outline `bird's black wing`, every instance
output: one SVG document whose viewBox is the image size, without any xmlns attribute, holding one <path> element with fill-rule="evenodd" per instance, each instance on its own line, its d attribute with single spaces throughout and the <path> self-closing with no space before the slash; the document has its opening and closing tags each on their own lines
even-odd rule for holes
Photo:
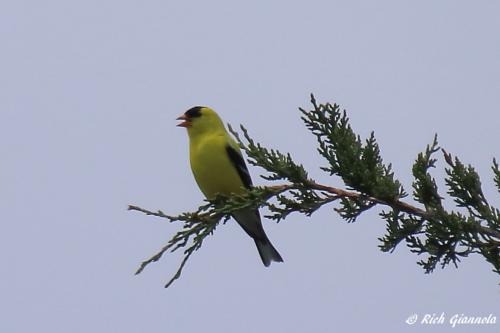
<svg viewBox="0 0 500 333">
<path fill-rule="evenodd" d="M 245 188 L 250 189 L 252 185 L 252 181 L 248 170 L 244 160 L 241 154 L 231 146 L 230 145 L 226 145 L 226 150 L 229 158 L 231 162 L 236 169 L 245 187 Z"/>
</svg>

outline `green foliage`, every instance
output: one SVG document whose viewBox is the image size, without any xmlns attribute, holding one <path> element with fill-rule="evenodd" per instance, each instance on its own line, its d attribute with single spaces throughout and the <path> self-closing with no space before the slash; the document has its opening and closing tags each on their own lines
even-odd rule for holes
<svg viewBox="0 0 500 333">
<path fill-rule="evenodd" d="M 338 177 L 345 183 L 347 190 L 320 184 L 308 177 L 308 173 L 302 165 L 295 162 L 290 154 L 285 154 L 273 149 L 268 149 L 253 140 L 246 129 L 242 126 L 243 139 L 230 127 L 240 146 L 247 155 L 250 164 L 264 169 L 268 173 L 261 177 L 270 181 L 285 181 L 285 184 L 252 188 L 244 196 L 220 197 L 202 206 L 195 213 L 184 213 L 178 216 L 167 216 L 160 211 L 152 212 L 136 206 L 129 206 L 129 209 L 183 223 L 183 228 L 155 255 L 142 263 L 137 273 L 141 272 L 147 265 L 160 259 L 164 252 L 185 248 L 184 257 L 179 268 L 166 287 L 179 277 L 186 262 L 193 253 L 200 248 L 204 239 L 213 233 L 219 222 L 228 220 L 232 212 L 245 207 L 265 207 L 269 212 L 265 217 L 280 222 L 293 212 L 310 216 L 324 205 L 337 201 L 338 207 L 334 209 L 348 222 L 354 222 L 365 211 L 380 206 L 385 207 L 379 214 L 386 223 L 386 233 L 379 238 L 381 251 L 391 252 L 404 241 L 412 252 L 425 257 L 418 262 L 428 274 L 438 265 L 444 268 L 452 262 L 456 267 L 461 259 L 475 253 L 482 255 L 493 267 L 493 271 L 500 274 L 500 211 L 488 203 L 483 193 L 479 176 L 471 165 L 465 166 L 457 157 L 453 157 L 438 146 L 437 134 L 423 153 L 419 153 L 412 168 L 414 204 L 402 200 L 407 197 L 402 185 L 394 176 L 391 165 L 384 163 L 373 132 L 368 139 L 362 140 L 351 128 L 346 111 L 335 104 L 318 104 L 311 95 L 312 110 L 300 109 L 305 126 L 317 138 L 318 152 L 328 163 L 320 168 L 330 175 Z M 430 171 L 436 167 L 436 154 L 441 150 L 447 166 L 445 182 L 448 194 L 456 206 L 456 210 L 447 209 L 444 204 L 445 199 L 439 193 L 437 184 Z M 494 183 L 500 192 L 500 171 L 497 162 L 493 160 Z"/>
<path fill-rule="evenodd" d="M 442 209 L 441 198 L 437 191 L 437 186 L 434 178 L 430 175 L 429 170 L 431 168 L 435 168 L 436 159 L 431 156 L 439 150 L 437 136 L 435 135 L 432 145 L 427 146 L 425 153 L 419 153 L 415 162 L 412 168 L 412 172 L 415 179 L 413 186 L 414 190 L 413 195 L 416 201 L 424 205 L 426 209 L 430 210 L 435 209 Z"/>
<path fill-rule="evenodd" d="M 276 150 L 271 149 L 269 150 L 263 147 L 258 143 L 256 144 L 253 139 L 251 139 L 246 128 L 242 126 L 240 126 L 247 143 L 245 145 L 240 138 L 239 134 L 228 125 L 229 130 L 235 137 L 241 146 L 244 148 L 248 155 L 248 162 L 252 165 L 262 167 L 271 174 L 269 175 L 264 175 L 263 178 L 270 181 L 281 180 L 286 180 L 292 183 L 299 184 L 303 184 L 307 183 L 308 176 L 303 166 L 295 163 L 290 154 L 283 154 Z"/>
<path fill-rule="evenodd" d="M 499 166 L 497 163 L 496 159 L 493 159 L 493 164 L 492 169 L 494 173 L 495 177 L 494 178 L 495 183 L 500 193 L 500 171 Z"/>
<path fill-rule="evenodd" d="M 166 251 L 174 252 L 180 248 L 188 247 L 184 251 L 184 257 L 174 276 L 169 280 L 165 286 L 166 289 L 177 279 L 179 278 L 186 263 L 190 256 L 201 247 L 204 239 L 213 233 L 218 223 L 223 218 L 225 222 L 230 216 L 222 214 L 211 204 L 201 206 L 195 213 L 183 213 L 178 216 L 173 216 L 165 215 L 162 211 L 152 212 L 136 206 L 129 205 L 128 209 L 139 211 L 146 214 L 168 219 L 170 222 L 179 221 L 184 223 L 182 229 L 176 233 L 160 251 L 148 259 L 142 262 L 135 274 L 140 274 L 147 265 L 153 262 L 159 261 Z"/>
<path fill-rule="evenodd" d="M 390 164 L 385 166 L 380 155 L 380 150 L 373 132 L 363 145 L 361 138 L 354 133 L 351 127 L 345 109 L 342 113 L 337 104 L 332 105 L 328 103 L 323 105 L 318 105 L 312 95 L 311 99 L 314 109 L 309 111 L 300 109 L 303 115 L 302 119 L 307 127 L 316 137 L 319 145 L 318 152 L 328 161 L 329 165 L 320 169 L 340 177 L 348 187 L 370 196 L 376 197 L 388 201 L 394 201 L 406 195 L 399 181 L 395 180 Z"/>
</svg>

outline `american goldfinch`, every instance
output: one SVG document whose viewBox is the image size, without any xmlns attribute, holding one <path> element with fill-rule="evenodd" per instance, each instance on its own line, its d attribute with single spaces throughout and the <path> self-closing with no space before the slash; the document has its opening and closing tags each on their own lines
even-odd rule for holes
<svg viewBox="0 0 500 333">
<path fill-rule="evenodd" d="M 252 186 L 252 181 L 239 147 L 226 130 L 222 121 L 215 111 L 207 107 L 195 106 L 176 119 L 183 121 L 176 126 L 186 127 L 189 139 L 191 168 L 195 179 L 200 189 L 208 200 L 213 200 L 219 194 L 228 196 L 242 194 Z M 253 238 L 261 258 L 266 267 L 270 265 L 271 261 L 282 262 L 283 260 L 280 255 L 270 242 L 263 228 L 258 210 L 253 208 L 245 208 L 232 213 L 234 218 L 249 236 Z"/>
</svg>

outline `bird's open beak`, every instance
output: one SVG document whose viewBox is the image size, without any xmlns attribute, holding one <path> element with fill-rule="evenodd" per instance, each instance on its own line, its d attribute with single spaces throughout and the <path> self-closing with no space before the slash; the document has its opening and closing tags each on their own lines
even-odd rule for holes
<svg viewBox="0 0 500 333">
<path fill-rule="evenodd" d="M 188 116 L 184 115 L 184 114 L 175 119 L 179 120 L 183 120 L 184 121 L 176 125 L 179 127 L 186 127 L 186 128 L 191 126 L 192 124 Z"/>
</svg>

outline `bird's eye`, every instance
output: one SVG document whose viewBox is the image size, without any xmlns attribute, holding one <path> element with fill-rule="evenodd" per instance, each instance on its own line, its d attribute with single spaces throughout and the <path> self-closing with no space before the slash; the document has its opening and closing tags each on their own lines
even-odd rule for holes
<svg viewBox="0 0 500 333">
<path fill-rule="evenodd" d="M 185 112 L 185 115 L 190 118 L 201 117 L 201 110 L 204 108 L 201 106 L 196 106 L 191 108 Z"/>
</svg>

